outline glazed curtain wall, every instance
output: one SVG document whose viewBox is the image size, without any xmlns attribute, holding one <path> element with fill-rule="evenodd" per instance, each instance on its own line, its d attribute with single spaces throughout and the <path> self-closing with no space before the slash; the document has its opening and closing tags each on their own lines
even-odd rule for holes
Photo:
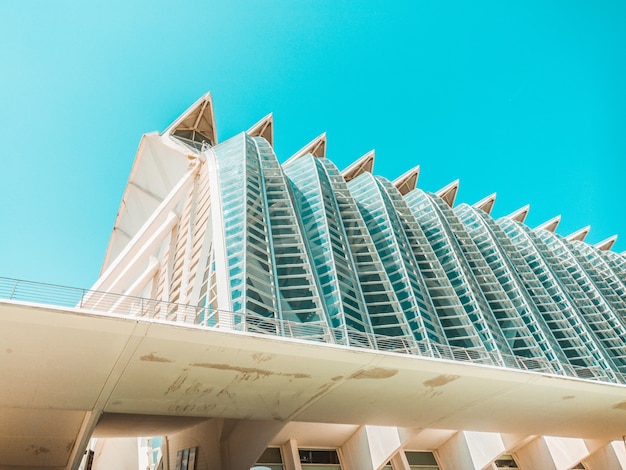
<svg viewBox="0 0 626 470">
<path fill-rule="evenodd" d="M 223 218 L 225 253 L 210 252 L 212 257 L 224 256 L 231 310 L 259 318 L 303 324 L 320 329 L 319 340 L 329 340 L 321 331 L 334 331 L 330 341 L 346 345 L 384 349 L 383 337 L 422 347 L 450 346 L 491 353 L 504 358 L 512 356 L 547 361 L 557 370 L 568 371 L 568 367 L 595 368 L 605 372 L 607 379 L 620 381 L 626 372 L 626 260 L 613 252 L 601 252 L 580 241 L 569 242 L 558 235 L 542 230 L 536 231 L 508 218 L 495 220 L 482 211 L 462 203 L 453 209 L 437 196 L 415 188 L 404 196 L 387 180 L 365 172 L 347 183 L 331 160 L 307 154 L 282 166 L 265 138 L 240 134 L 213 148 L 216 161 Z M 269 321 L 260 332 L 282 334 L 281 328 Z"/>
</svg>

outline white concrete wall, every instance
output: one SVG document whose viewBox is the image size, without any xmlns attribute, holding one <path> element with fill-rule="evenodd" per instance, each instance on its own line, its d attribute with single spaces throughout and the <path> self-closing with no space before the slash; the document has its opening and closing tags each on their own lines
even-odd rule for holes
<svg viewBox="0 0 626 470">
<path fill-rule="evenodd" d="M 94 458 L 92 468 L 96 470 L 138 470 L 139 464 L 138 455 L 139 457 L 137 437 L 129 438 L 117 438 L 99 439 L 96 444 L 94 451 Z"/>
<path fill-rule="evenodd" d="M 345 470 L 377 470 L 387 463 L 391 458 L 400 448 L 402 444 L 397 427 L 373 426 L 368 425 L 359 427 L 350 439 L 340 447 L 341 455 L 344 459 L 342 468 Z"/>
</svg>

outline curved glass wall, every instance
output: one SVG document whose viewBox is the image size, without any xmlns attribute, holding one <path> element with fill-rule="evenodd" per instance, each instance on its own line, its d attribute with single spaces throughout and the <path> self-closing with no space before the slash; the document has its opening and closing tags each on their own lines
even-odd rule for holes
<svg viewBox="0 0 626 470">
<path fill-rule="evenodd" d="M 234 312 L 233 327 L 259 333 L 290 336 L 356 347 L 380 349 L 625 383 L 626 365 L 626 257 L 598 250 L 580 241 L 571 242 L 545 230 L 534 230 L 507 218 L 495 220 L 481 210 L 462 204 L 453 209 L 438 196 L 416 189 L 403 196 L 390 181 L 364 172 L 347 183 L 332 161 L 307 154 L 281 166 L 266 139 L 240 134 L 214 147 L 207 155 L 215 159 L 216 203 L 222 214 L 221 227 L 209 226 L 206 231 L 221 230 L 221 237 L 211 236 L 206 258 L 197 264 L 204 270 L 198 305 Z M 227 279 L 220 279 L 219 272 L 225 272 Z M 224 247 L 214 246 L 223 239 Z M 226 290 L 215 287 L 221 282 Z"/>
<path fill-rule="evenodd" d="M 376 346 L 368 340 L 369 336 L 360 333 L 373 334 L 365 302 L 347 240 L 336 196 L 338 192 L 333 191 L 327 171 L 321 161 L 309 154 L 284 167 L 284 171 L 289 179 L 313 265 L 324 303 L 331 324 L 336 333 L 335 337 L 337 342 L 349 345 Z"/>
<path fill-rule="evenodd" d="M 548 339 L 551 335 L 546 335 L 546 325 L 537 320 L 540 316 L 508 258 L 496 240 L 494 235 L 479 210 L 473 208 L 465 204 L 460 204 L 455 210 L 489 266 L 489 271 L 483 268 L 486 275 L 481 276 L 483 281 L 480 285 L 486 285 L 485 293 L 490 300 L 490 305 L 512 349 L 516 355 L 527 357 L 544 357 L 550 361 L 563 358 L 563 354 L 555 343 Z"/>
</svg>

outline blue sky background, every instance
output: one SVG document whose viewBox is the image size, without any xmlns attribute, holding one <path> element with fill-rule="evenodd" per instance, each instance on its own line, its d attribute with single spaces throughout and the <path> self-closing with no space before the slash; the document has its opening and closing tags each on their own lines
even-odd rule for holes
<svg viewBox="0 0 626 470">
<path fill-rule="evenodd" d="M 392 179 L 417 164 L 422 165 L 419 187 L 433 192 L 459 177 L 462 183 L 457 201 L 473 203 L 495 191 L 499 195 L 492 215 L 501 217 L 530 202 L 529 226 L 535 226 L 556 215 L 564 215 L 558 232 L 565 235 L 590 223 L 593 228 L 587 240 L 594 243 L 618 232 L 617 251 L 626 251 L 626 2 L 436 1 L 385 2 L 359 1 L 158 2 L 87 2 L 41 1 L 3 2 L 0 8 L 0 159 L 0 275 L 87 288 L 96 280 L 141 134 L 162 129 L 206 91 L 213 93 L 219 137 L 221 141 L 249 127 L 270 111 L 275 113 L 275 150 L 282 161 L 322 132 L 328 132 L 328 155 L 341 169 L 374 147 L 378 153 L 374 172 Z"/>
</svg>

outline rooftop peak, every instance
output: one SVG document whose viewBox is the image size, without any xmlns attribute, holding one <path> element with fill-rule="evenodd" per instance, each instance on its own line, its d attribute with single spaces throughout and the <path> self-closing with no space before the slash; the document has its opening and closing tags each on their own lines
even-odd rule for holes
<svg viewBox="0 0 626 470">
<path fill-rule="evenodd" d="M 371 150 L 355 161 L 342 171 L 342 175 L 347 183 L 348 182 L 365 172 L 372 173 L 375 159 L 375 150 Z"/>
<path fill-rule="evenodd" d="M 459 187 L 460 182 L 459 178 L 439 190 L 435 194 L 445 201 L 448 206 L 453 207 Z"/>
<path fill-rule="evenodd" d="M 273 114 L 269 113 L 250 128 L 246 133 L 253 137 L 257 136 L 262 137 L 273 147 Z"/>
<path fill-rule="evenodd" d="M 326 146 L 327 140 L 325 132 L 320 135 L 307 144 L 301 149 L 288 159 L 285 164 L 296 160 L 307 154 L 311 154 L 317 158 L 326 158 Z"/>
<path fill-rule="evenodd" d="M 165 131 L 164 134 L 171 135 L 180 139 L 189 145 L 199 150 L 206 145 L 214 146 L 218 143 L 217 136 L 212 99 L 211 94 L 207 93 L 198 100 L 175 120 Z"/>
<path fill-rule="evenodd" d="M 490 214 L 493 208 L 496 198 L 496 193 L 493 193 L 474 204 L 473 207 L 481 210 L 488 214 Z"/>
<path fill-rule="evenodd" d="M 420 166 L 418 165 L 403 174 L 393 181 L 394 186 L 397 188 L 402 195 L 406 195 L 411 191 L 416 188 L 417 183 L 419 176 L 420 170 Z"/>
</svg>

